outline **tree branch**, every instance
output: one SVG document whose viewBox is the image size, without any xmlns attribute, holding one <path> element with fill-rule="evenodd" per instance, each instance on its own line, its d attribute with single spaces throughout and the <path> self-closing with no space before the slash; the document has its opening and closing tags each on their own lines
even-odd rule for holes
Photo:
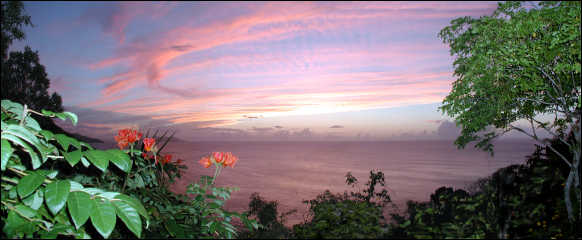
<svg viewBox="0 0 582 240">
<path fill-rule="evenodd" d="M 516 127 L 510 124 L 510 127 L 525 134 L 538 142 L 548 147 L 555 153 L 570 167 L 572 167 L 572 165 L 565 157 L 549 144 L 530 134 L 524 130 L 518 127 Z"/>
</svg>

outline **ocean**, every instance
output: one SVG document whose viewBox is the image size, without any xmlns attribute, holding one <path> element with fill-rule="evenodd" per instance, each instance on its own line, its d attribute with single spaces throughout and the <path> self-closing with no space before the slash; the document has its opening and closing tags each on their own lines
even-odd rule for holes
<svg viewBox="0 0 582 240">
<path fill-rule="evenodd" d="M 182 178 L 177 180 L 171 187 L 174 192 L 184 193 L 187 185 L 199 179 L 201 175 L 213 176 L 214 168 L 204 168 L 197 162 L 202 156 L 214 151 L 229 151 L 240 158 L 234 168 L 224 169 L 216 182 L 216 186 L 235 186 L 240 188 L 225 205 L 228 210 L 244 211 L 248 209 L 249 197 L 254 192 L 258 192 L 265 200 L 277 200 L 279 204 L 279 214 L 295 208 L 299 212 L 289 216 L 286 225 L 290 226 L 303 221 L 308 206 L 301 201 L 313 199 L 327 189 L 333 192 L 343 193 L 354 189 L 345 184 L 345 175 L 349 171 L 358 179 L 362 190 L 367 180 L 371 169 L 379 169 L 385 174 L 388 191 L 399 212 L 404 211 L 406 200 L 427 201 L 432 193 L 441 186 L 464 188 L 480 178 L 488 176 L 500 168 L 514 164 L 524 163 L 526 159 L 535 149 L 534 143 L 530 141 L 506 140 L 496 142 L 494 158 L 485 152 L 470 147 L 460 150 L 455 147 L 452 141 L 400 141 L 378 142 L 171 142 L 163 151 L 185 160 L 188 169 Z"/>
</svg>

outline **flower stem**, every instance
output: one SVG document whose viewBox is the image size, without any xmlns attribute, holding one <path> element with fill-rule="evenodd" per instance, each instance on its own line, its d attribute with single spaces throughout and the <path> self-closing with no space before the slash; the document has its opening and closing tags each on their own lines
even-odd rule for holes
<svg viewBox="0 0 582 240">
<path fill-rule="evenodd" d="M 127 180 L 128 178 L 130 173 L 128 172 L 125 177 L 124 182 L 122 187 L 121 192 L 124 192 L 125 186 L 126 188 Z M 130 150 L 131 160 L 132 158 L 131 164 L 133 165 L 133 148 L 134 144 L 132 144 L 134 143 L 130 144 Z M 130 166 L 130 170 L 131 168 L 132 166 Z"/>
<path fill-rule="evenodd" d="M 212 185 L 214 184 L 215 180 L 218 176 L 220 173 L 221 169 L 221 165 L 219 164 L 216 165 L 217 167 L 214 174 L 211 184 Z"/>
</svg>

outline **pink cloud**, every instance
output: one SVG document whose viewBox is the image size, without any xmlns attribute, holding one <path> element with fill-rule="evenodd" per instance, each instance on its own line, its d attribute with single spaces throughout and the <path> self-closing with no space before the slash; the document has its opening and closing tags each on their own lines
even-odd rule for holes
<svg viewBox="0 0 582 240">
<path fill-rule="evenodd" d="M 249 54 L 202 55 L 206 51 L 222 47 L 245 48 L 249 42 L 260 48 L 272 41 L 288 38 L 311 32 L 328 33 L 373 22 L 407 18 L 421 19 L 452 18 L 464 15 L 477 15 L 491 10 L 492 3 L 480 3 L 464 8 L 435 4 L 387 4 L 371 3 L 339 4 L 335 5 L 314 3 L 281 5 L 277 3 L 252 6 L 248 13 L 197 25 L 190 23 L 131 42 L 123 41 L 126 29 L 133 20 L 149 10 L 131 8 L 129 4 L 122 5 L 107 19 L 103 20 L 104 29 L 120 40 L 120 45 L 114 56 L 95 63 L 89 66 L 96 71 L 122 63 L 128 66 L 127 70 L 97 80 L 105 85 L 101 92 L 102 98 L 83 106 L 121 113 L 148 113 L 158 120 L 166 120 L 173 123 L 206 123 L 207 127 L 222 126 L 235 123 L 245 115 L 315 113 L 319 110 L 332 111 L 343 111 L 439 102 L 448 91 L 453 78 L 450 72 L 433 72 L 406 70 L 397 73 L 389 71 L 343 73 L 346 67 L 380 66 L 401 69 L 418 66 L 419 62 L 440 59 L 447 54 L 442 43 L 420 44 L 416 42 L 388 42 L 378 47 L 363 46 L 346 48 L 339 44 L 315 49 L 291 51 L 261 51 Z M 263 86 L 246 87 L 234 86 L 227 88 L 217 84 L 211 74 L 184 75 L 227 67 L 240 71 L 217 71 L 216 75 L 233 83 L 246 77 L 257 76 L 256 81 L 263 81 Z M 145 97 L 127 101 L 119 102 L 132 88 L 147 87 L 157 92 L 155 98 Z M 179 60 L 188 60 L 192 55 L 200 58 L 196 62 Z M 176 82 L 169 82 L 173 78 L 181 78 Z M 310 66 L 307 70 L 300 68 L 304 65 Z M 114 102 L 106 107 L 101 105 Z M 405 28 L 400 25 L 392 28 Z"/>
<path fill-rule="evenodd" d="M 159 83 L 169 72 L 163 68 L 172 60 L 186 54 L 228 44 L 252 41 L 265 41 L 284 38 L 310 30 L 323 30 L 349 26 L 350 15 L 340 15 L 344 22 L 314 21 L 328 18 L 330 14 L 322 10 L 334 9 L 331 7 L 322 7 L 311 4 L 302 4 L 289 8 L 272 4 L 260 7 L 251 14 L 216 22 L 198 27 L 179 27 L 160 35 L 165 37 L 151 41 L 151 46 L 143 46 L 142 42 L 136 42 L 120 49 L 118 56 L 93 64 L 94 68 L 102 67 L 118 62 L 122 59 L 134 59 L 129 73 L 124 76 L 114 76 L 103 79 L 100 81 L 114 81 L 103 90 L 103 94 L 107 95 L 132 88 L 137 84 L 147 82 L 148 86 L 164 90 L 170 90 L 166 88 L 161 88 Z M 302 21 L 309 24 L 280 24 L 294 21 Z M 410 57 L 403 55 L 393 53 L 392 57 Z M 393 18 L 397 17 L 390 14 L 383 13 L 385 17 Z M 266 28 L 256 29 L 261 26 L 274 26 Z M 203 66 L 202 62 L 193 66 Z M 364 18 L 370 16 L 362 14 Z M 203 39 L 197 36 L 205 36 Z M 124 16 L 119 18 L 125 20 Z M 280 12 L 285 9 L 283 14 Z"/>
</svg>

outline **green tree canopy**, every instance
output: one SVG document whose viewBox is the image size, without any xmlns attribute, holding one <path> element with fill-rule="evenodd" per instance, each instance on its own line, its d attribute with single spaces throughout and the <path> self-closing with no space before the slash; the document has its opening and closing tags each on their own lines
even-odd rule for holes
<svg viewBox="0 0 582 240">
<path fill-rule="evenodd" d="M 581 76 L 580 2 L 541 2 L 537 4 L 514 2 L 500 3 L 496 11 L 490 16 L 484 16 L 477 19 L 469 17 L 458 18 L 452 21 L 450 26 L 445 27 L 439 34 L 444 43 L 449 44 L 451 55 L 455 56 L 454 67 L 454 76 L 458 78 L 453 84 L 450 94 L 443 100 L 443 104 L 440 108 L 444 113 L 454 118 L 462 130 L 460 135 L 455 142 L 459 147 L 463 147 L 470 142 L 477 141 L 476 147 L 493 152 L 492 139 L 504 133 L 514 130 L 521 132 L 552 149 L 571 169 L 565 188 L 565 195 L 569 216 L 573 217 L 572 208 L 569 204 L 572 182 L 578 199 L 580 194 L 579 175 L 580 149 Z M 545 131 L 568 145 L 573 157 L 567 158 L 561 153 L 547 144 L 547 139 L 541 139 L 537 131 Z M 515 123 L 519 120 L 526 120 L 532 129 L 527 129 Z M 538 116 L 546 114 L 555 116 L 551 121 L 545 121 Z M 572 132 L 574 141 L 570 142 L 565 132 Z"/>
</svg>

